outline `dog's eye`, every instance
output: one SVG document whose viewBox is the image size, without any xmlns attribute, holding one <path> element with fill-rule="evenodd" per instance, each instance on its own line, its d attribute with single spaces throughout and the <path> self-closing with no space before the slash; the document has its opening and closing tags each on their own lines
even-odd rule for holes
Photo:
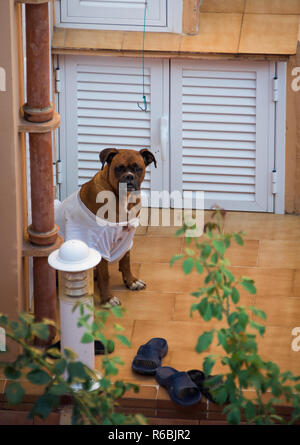
<svg viewBox="0 0 300 445">
<path fill-rule="evenodd" d="M 143 169 L 137 164 L 133 164 L 130 169 L 134 172 L 136 172 L 136 173 L 141 171 Z"/>
<path fill-rule="evenodd" d="M 115 170 L 116 173 L 119 174 L 123 173 L 125 171 L 125 167 L 124 165 L 120 165 L 116 167 Z"/>
</svg>

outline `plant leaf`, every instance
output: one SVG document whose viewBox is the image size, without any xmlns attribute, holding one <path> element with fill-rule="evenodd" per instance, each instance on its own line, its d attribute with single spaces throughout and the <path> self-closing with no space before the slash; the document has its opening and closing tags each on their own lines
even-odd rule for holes
<svg viewBox="0 0 300 445">
<path fill-rule="evenodd" d="M 33 323 L 31 327 L 32 333 L 37 337 L 43 340 L 47 340 L 49 336 L 49 328 L 47 324 L 41 323 Z"/>
<path fill-rule="evenodd" d="M 51 379 L 51 378 L 48 373 L 44 371 L 41 369 L 37 369 L 30 372 L 26 375 L 27 379 L 32 383 L 38 385 L 43 385 L 49 383 L 49 382 Z"/>
<path fill-rule="evenodd" d="M 117 334 L 116 337 L 120 342 L 126 346 L 130 347 L 131 345 L 130 341 L 123 335 Z"/>
<path fill-rule="evenodd" d="M 206 376 L 210 375 L 213 367 L 216 361 L 216 360 L 211 357 L 212 356 L 208 356 L 204 359 L 203 364 L 203 371 Z"/>
<path fill-rule="evenodd" d="M 94 338 L 92 334 L 88 332 L 85 332 L 82 337 L 81 339 L 81 343 L 85 343 L 84 344 L 93 342 L 94 340 Z"/>
<path fill-rule="evenodd" d="M 200 263 L 198 259 L 196 259 L 195 263 L 196 269 L 199 274 L 202 274 L 203 272 L 203 267 L 201 263 Z"/>
<path fill-rule="evenodd" d="M 240 283 L 250 294 L 256 294 L 256 288 L 253 283 L 253 281 L 243 279 Z"/>
<path fill-rule="evenodd" d="M 214 247 L 221 257 L 223 257 L 224 254 L 226 250 L 225 246 L 223 241 L 216 240 L 212 240 L 214 241 L 212 242 Z"/>
<path fill-rule="evenodd" d="M 185 274 L 190 274 L 193 268 L 194 264 L 194 259 L 190 257 L 186 259 L 185 259 L 182 264 L 182 269 Z"/>
<path fill-rule="evenodd" d="M 240 299 L 240 295 L 238 290 L 235 288 L 232 289 L 231 297 L 234 304 L 237 304 L 238 303 Z"/>
<path fill-rule="evenodd" d="M 9 380 L 16 380 L 20 378 L 21 376 L 21 372 L 12 365 L 7 365 L 4 370 L 5 377 Z"/>
<path fill-rule="evenodd" d="M 239 234 L 235 234 L 233 235 L 235 240 L 237 243 L 238 244 L 242 246 L 244 243 L 242 238 Z"/>
<path fill-rule="evenodd" d="M 184 257 L 184 255 L 182 254 L 176 254 L 178 255 L 174 255 L 171 259 L 170 262 L 170 266 L 173 266 L 174 263 Z"/>
<path fill-rule="evenodd" d="M 266 319 L 266 313 L 262 310 L 253 306 L 250 306 L 250 308 L 255 315 L 260 318 L 264 320 Z"/>
<path fill-rule="evenodd" d="M 209 347 L 212 342 L 214 333 L 214 330 L 211 331 L 203 333 L 198 339 L 196 347 L 196 351 L 199 353 L 203 352 L 204 351 Z"/>
<path fill-rule="evenodd" d="M 234 407 L 234 408 L 230 410 L 228 414 L 227 419 L 230 424 L 238 425 L 240 422 L 241 417 L 240 410 L 236 407 Z"/>
<path fill-rule="evenodd" d="M 17 382 L 13 382 L 8 385 L 5 390 L 6 395 L 8 403 L 11 404 L 18 404 L 22 401 L 24 394 L 25 396 L 25 391 L 21 385 Z"/>
</svg>

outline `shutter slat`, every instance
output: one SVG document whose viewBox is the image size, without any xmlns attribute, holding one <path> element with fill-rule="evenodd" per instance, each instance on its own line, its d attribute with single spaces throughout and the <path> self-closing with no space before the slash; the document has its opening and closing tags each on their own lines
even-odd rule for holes
<svg viewBox="0 0 300 445">
<path fill-rule="evenodd" d="M 78 135 L 97 136 L 95 135 L 103 136 L 120 137 L 118 136 L 125 137 L 132 139 L 132 135 L 134 132 L 134 138 L 145 138 L 150 137 L 150 129 L 139 128 L 135 128 L 134 131 L 132 129 L 120 126 L 116 127 L 108 126 L 90 126 L 78 125 Z"/>
<path fill-rule="evenodd" d="M 216 86 L 216 79 L 211 77 L 184 77 L 183 82 L 183 86 L 186 87 L 192 86 L 195 87 L 203 87 L 226 88 L 226 87 L 230 88 L 234 88 L 255 89 L 256 85 L 255 79 L 237 79 L 223 78 L 219 78 Z"/>
<path fill-rule="evenodd" d="M 85 100 L 101 102 L 114 102 L 116 105 L 120 102 L 124 102 L 133 103 L 136 105 L 137 101 L 139 101 L 141 97 L 142 91 L 142 87 L 140 88 L 136 88 L 136 92 L 128 93 L 126 87 L 123 92 L 113 93 L 115 92 L 97 91 L 78 91 L 77 96 L 79 100 Z M 146 96 L 147 103 L 150 97 Z"/>
<path fill-rule="evenodd" d="M 255 89 L 230 88 L 223 88 L 219 87 L 215 88 L 209 87 L 203 86 L 205 87 L 191 86 L 183 86 L 183 94 L 188 96 L 192 95 L 192 96 L 196 95 L 224 97 L 235 97 L 246 98 L 250 97 L 251 98 L 255 97 Z"/>
<path fill-rule="evenodd" d="M 136 107 L 136 101 L 129 101 L 131 102 L 121 101 L 120 102 L 105 100 L 96 100 L 86 99 L 82 100 L 78 99 L 78 108 L 86 109 L 90 110 L 95 109 L 100 110 L 100 109 L 104 110 L 106 109 L 111 110 L 115 110 L 117 109 L 121 111 L 134 111 Z M 151 105 L 147 100 L 147 111 L 150 112 L 151 110 Z M 136 97 L 140 102 L 141 97 L 137 95 Z"/>
<path fill-rule="evenodd" d="M 149 121 L 144 119 L 140 120 L 133 121 L 132 119 L 122 119 L 114 117 L 109 118 L 105 117 L 100 118 L 84 117 L 78 117 L 78 122 L 77 120 L 79 126 L 92 127 L 102 127 L 111 128 L 109 127 L 115 128 L 115 127 L 131 129 L 145 129 L 150 130 L 150 125 Z"/>
<path fill-rule="evenodd" d="M 252 141 L 235 141 L 229 140 L 225 141 L 220 139 L 219 140 L 199 139 L 191 140 L 193 139 L 186 139 L 182 142 L 184 142 L 184 149 L 205 148 L 209 148 L 232 149 L 240 149 L 238 150 L 244 149 L 248 150 L 251 149 L 255 149 L 255 143 Z"/>
<path fill-rule="evenodd" d="M 256 129 L 255 125 L 251 124 L 235 123 L 232 122 L 228 123 L 217 122 L 213 123 L 209 122 L 202 122 L 198 121 L 194 122 L 184 121 L 183 124 L 183 130 L 202 131 L 212 131 L 223 132 L 223 131 L 232 133 L 233 132 L 240 132 L 255 133 Z"/>
<path fill-rule="evenodd" d="M 219 166 L 226 166 L 230 167 L 234 166 L 241 167 L 255 167 L 255 159 L 243 159 L 237 158 L 215 157 L 217 158 L 209 157 L 202 157 L 198 155 L 197 159 L 192 157 L 186 158 L 184 155 L 183 160 L 183 165 L 188 158 L 189 164 L 193 163 L 202 165 Z"/>
<path fill-rule="evenodd" d="M 78 82 L 78 91 L 83 93 L 86 92 L 97 92 L 100 90 L 106 93 L 118 93 L 123 95 L 125 93 L 142 94 L 143 90 L 141 83 L 137 83 L 139 79 L 137 79 L 136 83 L 132 85 L 126 84 L 126 91 L 124 91 L 124 84 L 110 83 L 94 83 L 90 82 L 86 83 L 82 82 Z M 144 90 L 146 94 L 150 94 L 150 87 L 146 85 L 145 86 Z"/>
<path fill-rule="evenodd" d="M 213 113 L 209 114 L 201 113 L 196 114 L 192 113 L 183 113 L 183 125 L 195 122 L 199 124 L 204 123 L 213 123 L 217 122 L 227 124 L 225 123 L 242 124 L 255 124 L 255 116 L 251 115 L 231 114 L 223 114 Z"/>
<path fill-rule="evenodd" d="M 197 174 L 210 174 L 214 175 L 214 174 L 218 175 L 239 176 L 255 176 L 255 167 L 238 167 L 232 166 L 229 170 L 227 166 L 205 165 L 200 164 L 198 165 L 193 164 L 191 165 L 187 163 L 186 158 L 183 165 L 184 171 L 189 172 L 192 170 Z"/>
<path fill-rule="evenodd" d="M 202 191 L 207 192 L 205 191 L 211 192 L 213 191 L 225 193 L 227 192 L 236 193 L 255 193 L 255 185 L 232 184 L 220 183 L 213 183 L 199 182 L 186 181 L 184 189 L 186 191 Z"/>
<path fill-rule="evenodd" d="M 229 105 L 244 106 L 251 107 L 255 106 L 256 102 L 255 98 L 239 97 L 233 97 L 219 96 L 203 96 L 183 95 L 183 103 L 188 105 L 192 104 L 203 105 Z"/>
<path fill-rule="evenodd" d="M 214 71 L 202 69 L 192 69 L 184 68 L 183 73 L 184 71 L 183 82 L 184 83 L 185 78 L 193 77 L 197 79 L 199 78 L 220 79 L 225 79 L 223 78 L 230 79 L 256 79 L 256 71 L 239 71 L 234 69 L 230 70 L 214 70 Z"/>
<path fill-rule="evenodd" d="M 119 84 L 123 83 L 125 85 L 135 85 L 141 81 L 142 77 L 140 72 L 129 74 L 123 74 L 117 73 L 105 72 L 104 73 L 102 69 L 101 72 L 78 72 L 77 77 L 78 82 L 82 82 L 84 84 L 92 83 L 93 84 L 104 84 L 102 83 L 111 84 Z M 149 86 L 150 84 L 148 78 L 145 78 L 145 85 Z"/>
<path fill-rule="evenodd" d="M 251 106 L 233 106 L 236 104 L 225 104 L 227 103 L 219 104 L 209 104 L 211 103 L 199 104 L 183 103 L 182 109 L 184 118 L 188 113 L 195 113 L 198 115 L 201 113 L 209 113 L 222 115 L 222 114 L 226 115 L 227 114 L 239 116 L 238 115 L 251 115 L 255 116 L 255 107 Z M 227 101 L 222 101 L 225 102 Z"/>
<path fill-rule="evenodd" d="M 216 130 L 214 131 L 198 131 L 183 131 L 183 139 L 185 140 L 189 139 L 194 140 L 204 139 L 213 140 L 220 140 L 237 141 L 235 140 L 242 141 L 255 141 L 255 133 L 251 133 L 241 132 L 237 133 L 233 131 L 224 132 Z"/>
<path fill-rule="evenodd" d="M 139 121 L 143 121 L 146 123 L 147 121 L 150 126 L 150 124 L 148 117 L 145 120 L 145 115 L 138 110 L 134 111 L 118 109 L 117 115 L 115 109 L 93 108 L 78 108 L 78 118 L 102 118 L 108 120 L 117 118 L 121 122 L 124 120 L 132 121 L 130 120 Z"/>
<path fill-rule="evenodd" d="M 201 183 L 209 183 L 213 182 L 215 184 L 248 184 L 255 185 L 255 175 L 251 176 L 249 175 L 245 176 L 223 175 L 216 175 L 202 174 L 200 178 Z M 183 180 L 187 183 L 199 183 L 199 174 L 194 172 L 191 174 L 185 173 L 183 176 Z"/>
<path fill-rule="evenodd" d="M 195 155 L 197 150 L 197 156 L 204 157 L 214 157 L 221 158 L 219 157 L 228 158 L 244 158 L 255 159 L 256 157 L 255 150 L 232 150 L 212 149 L 208 149 L 202 148 L 201 150 L 197 149 L 184 149 L 184 157 L 190 155 L 188 154 Z"/>
</svg>

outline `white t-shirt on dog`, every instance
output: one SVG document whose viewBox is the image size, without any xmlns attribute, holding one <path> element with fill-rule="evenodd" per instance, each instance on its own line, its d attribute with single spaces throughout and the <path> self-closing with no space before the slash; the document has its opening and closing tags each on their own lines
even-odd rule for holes
<svg viewBox="0 0 300 445">
<path fill-rule="evenodd" d="M 112 223 L 95 216 L 82 202 L 78 191 L 71 195 L 62 202 L 55 200 L 55 222 L 60 228 L 59 234 L 66 240 L 77 239 L 86 243 L 89 247 L 97 250 L 106 261 L 110 262 L 115 262 L 121 259 L 132 246 L 133 242 L 132 240 L 140 220 L 136 218 L 128 222 Z"/>
</svg>

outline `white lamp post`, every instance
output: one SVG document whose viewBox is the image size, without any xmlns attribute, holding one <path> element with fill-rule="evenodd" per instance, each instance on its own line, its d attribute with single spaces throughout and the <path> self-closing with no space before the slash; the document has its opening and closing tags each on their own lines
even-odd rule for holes
<svg viewBox="0 0 300 445">
<path fill-rule="evenodd" d="M 79 302 L 93 306 L 93 293 L 94 289 L 93 268 L 101 261 L 101 255 L 95 250 L 87 246 L 84 242 L 77 240 L 68 240 L 61 247 L 49 255 L 48 260 L 50 266 L 59 271 L 59 290 L 60 312 L 61 346 L 62 353 L 65 347 L 72 349 L 78 356 L 79 360 L 93 370 L 95 365 L 94 342 L 88 343 L 81 343 L 81 339 L 85 331 L 85 327 L 78 327 L 77 324 L 80 313 L 78 306 L 73 312 L 74 305 Z M 89 323 L 93 323 L 93 314 L 91 313 Z M 84 313 L 88 313 L 86 308 Z"/>
</svg>

